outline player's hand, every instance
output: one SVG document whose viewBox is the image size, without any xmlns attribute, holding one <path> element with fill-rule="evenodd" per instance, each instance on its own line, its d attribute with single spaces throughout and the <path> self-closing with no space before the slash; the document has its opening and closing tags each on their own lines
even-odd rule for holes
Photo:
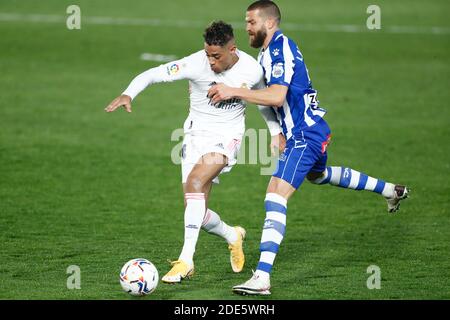
<svg viewBox="0 0 450 320">
<path fill-rule="evenodd" d="M 211 104 L 215 104 L 219 102 L 233 98 L 233 88 L 227 86 L 224 84 L 221 83 L 214 85 L 209 89 L 207 97 L 211 99 Z"/>
<path fill-rule="evenodd" d="M 132 112 L 131 107 L 131 97 L 127 95 L 121 95 L 113 100 L 104 110 L 107 112 L 112 112 L 116 110 L 118 108 L 122 106 L 123 106 L 128 113 Z"/>
<path fill-rule="evenodd" d="M 271 142 L 270 147 L 272 156 L 274 156 L 280 154 L 284 151 L 286 144 L 286 140 L 283 134 L 281 133 L 277 135 L 271 137 Z"/>
</svg>

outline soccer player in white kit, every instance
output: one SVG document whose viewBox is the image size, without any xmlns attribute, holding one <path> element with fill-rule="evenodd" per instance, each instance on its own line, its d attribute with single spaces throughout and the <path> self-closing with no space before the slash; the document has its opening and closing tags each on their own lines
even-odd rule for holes
<svg viewBox="0 0 450 320">
<path fill-rule="evenodd" d="M 231 266 L 234 272 L 242 271 L 245 260 L 242 246 L 246 233 L 245 229 L 239 226 L 231 227 L 221 220 L 217 213 L 208 208 L 207 201 L 213 182 L 218 183 L 218 174 L 230 171 L 235 163 L 245 128 L 245 112 L 246 102 L 240 99 L 230 99 L 213 105 L 206 94 L 212 85 L 222 83 L 232 87 L 255 89 L 264 87 L 263 70 L 257 61 L 249 55 L 237 49 L 231 25 L 218 21 L 211 24 L 205 31 L 204 36 L 205 42 L 204 49 L 184 58 L 150 69 L 136 77 L 124 92 L 105 108 L 106 112 L 111 112 L 122 106 L 131 113 L 131 101 L 143 90 L 151 84 L 185 79 L 189 79 L 190 103 L 190 112 L 184 124 L 184 137 L 182 149 L 182 179 L 185 201 L 185 213 L 184 217 L 185 227 L 183 248 L 178 260 L 171 262 L 172 268 L 161 280 L 167 283 L 179 283 L 182 279 L 192 277 L 194 270 L 193 258 L 200 228 L 210 233 L 223 237 L 229 244 Z M 272 138 L 271 147 L 277 147 L 283 150 L 285 142 L 279 123 L 272 108 L 259 106 L 259 109 L 269 128 Z"/>
</svg>

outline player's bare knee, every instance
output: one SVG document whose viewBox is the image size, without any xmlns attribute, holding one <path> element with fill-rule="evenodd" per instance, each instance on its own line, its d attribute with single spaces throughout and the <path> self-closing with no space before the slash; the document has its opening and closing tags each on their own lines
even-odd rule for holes
<svg viewBox="0 0 450 320">
<path fill-rule="evenodd" d="M 276 177 L 272 177 L 267 188 L 266 193 L 274 193 L 279 195 L 287 200 L 292 196 L 296 189 L 291 185 L 287 182 L 281 179 Z"/>
<path fill-rule="evenodd" d="M 186 184 L 186 191 L 189 192 L 194 192 L 199 193 L 203 192 L 204 188 L 206 184 L 203 179 L 199 176 L 195 174 L 190 174 L 187 179 Z"/>
</svg>

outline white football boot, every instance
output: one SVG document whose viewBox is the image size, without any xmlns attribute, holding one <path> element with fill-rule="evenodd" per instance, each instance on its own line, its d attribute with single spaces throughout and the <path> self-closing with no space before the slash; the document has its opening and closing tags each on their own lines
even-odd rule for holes
<svg viewBox="0 0 450 320">
<path fill-rule="evenodd" d="M 245 295 L 269 295 L 272 293 L 269 291 L 270 287 L 270 276 L 264 277 L 257 273 L 252 271 L 254 275 L 250 279 L 242 284 L 233 287 L 233 292 L 238 294 Z"/>
</svg>

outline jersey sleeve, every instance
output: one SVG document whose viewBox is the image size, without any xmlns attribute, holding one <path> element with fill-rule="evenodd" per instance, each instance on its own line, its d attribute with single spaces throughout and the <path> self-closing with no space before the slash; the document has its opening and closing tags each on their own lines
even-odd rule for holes
<svg viewBox="0 0 450 320">
<path fill-rule="evenodd" d="M 196 71 L 200 66 L 201 60 L 199 60 L 199 53 L 180 59 L 180 60 L 173 61 L 148 70 L 140 74 L 133 79 L 127 88 L 122 94 L 130 96 L 132 100 L 141 92 L 150 85 L 163 82 L 170 82 L 184 79 L 193 80 L 198 73 Z"/>
<path fill-rule="evenodd" d="M 260 112 L 269 130 L 271 136 L 273 136 L 277 135 L 282 132 L 282 129 L 280 125 L 276 115 L 275 112 L 272 107 L 258 105 L 259 112 Z"/>
<path fill-rule="evenodd" d="M 278 120 L 275 112 L 272 107 L 258 105 L 258 109 L 268 128 L 271 136 L 273 136 L 277 135 L 282 132 L 282 129 Z M 266 88 L 266 86 L 262 68 L 261 69 L 260 76 L 259 80 L 252 89 L 257 90 Z"/>
<path fill-rule="evenodd" d="M 294 73 L 295 61 L 288 42 L 281 38 L 269 47 L 271 59 L 271 65 L 270 78 L 267 84 L 268 86 L 276 84 L 280 85 L 289 86 L 291 82 Z"/>
</svg>

